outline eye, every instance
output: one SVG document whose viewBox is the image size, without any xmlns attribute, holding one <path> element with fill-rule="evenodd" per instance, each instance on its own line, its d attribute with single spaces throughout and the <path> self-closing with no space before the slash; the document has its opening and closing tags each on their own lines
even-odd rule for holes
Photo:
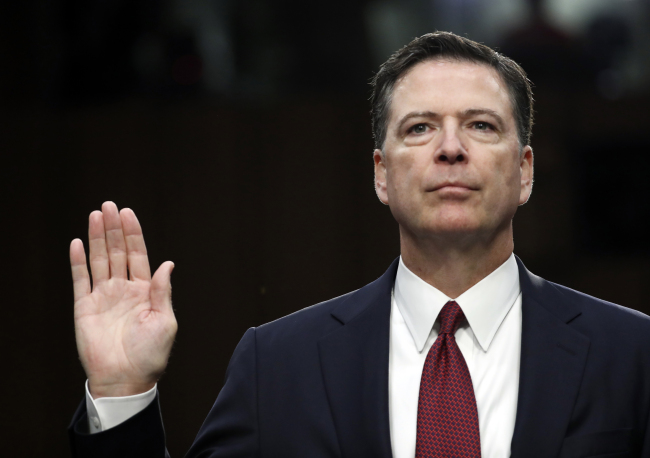
<svg viewBox="0 0 650 458">
<path fill-rule="evenodd" d="M 427 128 L 428 127 L 424 124 L 420 123 L 413 126 L 408 131 L 417 134 L 422 134 L 426 132 Z"/>
<path fill-rule="evenodd" d="M 485 131 L 490 130 L 494 130 L 494 126 L 489 123 L 481 121 L 476 121 L 478 122 L 473 123 L 473 127 L 477 130 Z"/>
</svg>

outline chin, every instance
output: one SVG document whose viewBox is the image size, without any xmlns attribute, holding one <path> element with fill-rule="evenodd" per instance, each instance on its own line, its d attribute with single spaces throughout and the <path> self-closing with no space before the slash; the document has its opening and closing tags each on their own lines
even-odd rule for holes
<svg viewBox="0 0 650 458">
<path fill-rule="evenodd" d="M 420 236 L 427 237 L 432 236 L 436 238 L 440 237 L 449 239 L 462 238 L 472 234 L 475 234 L 481 230 L 481 225 L 474 220 L 467 218 L 441 219 L 443 218 L 429 221 L 424 224 L 420 225 L 418 232 Z"/>
<path fill-rule="evenodd" d="M 427 216 L 422 222 L 422 228 L 433 233 L 470 233 L 479 230 L 482 225 L 480 220 L 474 212 L 463 211 L 458 209 L 449 209 L 452 211 L 437 212 Z"/>
</svg>

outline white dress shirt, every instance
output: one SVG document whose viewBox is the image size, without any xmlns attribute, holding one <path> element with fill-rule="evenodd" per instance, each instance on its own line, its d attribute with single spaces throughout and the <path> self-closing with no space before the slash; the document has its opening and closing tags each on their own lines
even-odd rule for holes
<svg viewBox="0 0 650 458">
<path fill-rule="evenodd" d="M 86 381 L 86 407 L 89 425 L 89 431 L 91 434 L 104 431 L 118 425 L 143 410 L 155 399 L 157 387 L 157 383 L 150 391 L 132 396 L 116 397 L 104 397 L 93 400 L 88 387 L 88 381 Z"/>
<path fill-rule="evenodd" d="M 466 318 L 455 334 L 457 344 L 468 366 L 474 389 L 478 412 L 482 458 L 505 458 L 510 456 L 510 446 L 515 424 L 518 391 L 521 338 L 521 295 L 518 270 L 515 258 L 512 254 L 506 262 L 456 299 Z M 424 363 L 429 350 L 437 338 L 440 324 L 436 319 L 440 311 L 450 298 L 412 273 L 400 260 L 393 292 L 390 331 L 389 372 L 389 416 L 393 458 L 413 458 L 415 454 L 419 389 Z"/>
<path fill-rule="evenodd" d="M 510 444 L 514 428 L 517 403 L 521 338 L 521 296 L 517 264 L 513 254 L 504 264 L 456 299 L 466 318 L 455 334 L 456 341 L 467 363 L 472 380 L 477 403 L 480 433 L 482 458 L 505 458 L 510 456 Z M 443 306 L 451 299 L 415 275 L 405 266 L 400 257 L 392 299 L 390 331 L 389 370 L 389 416 L 393 458 L 413 458 L 415 454 L 419 389 L 422 370 L 428 351 L 438 336 L 439 324 L 436 319 Z M 86 384 L 86 403 L 91 433 L 103 431 L 119 424 L 142 410 L 155 399 L 156 387 L 145 393 L 129 397 L 92 399 Z"/>
</svg>

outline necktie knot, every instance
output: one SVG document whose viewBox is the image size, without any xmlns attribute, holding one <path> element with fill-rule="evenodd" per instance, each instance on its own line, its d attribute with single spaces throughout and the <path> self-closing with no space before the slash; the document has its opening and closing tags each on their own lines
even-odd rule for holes
<svg viewBox="0 0 650 458">
<path fill-rule="evenodd" d="M 447 333 L 453 336 L 457 330 L 464 316 L 463 312 L 459 305 L 454 301 L 448 301 L 443 307 L 439 315 L 440 323 L 440 334 Z"/>
</svg>

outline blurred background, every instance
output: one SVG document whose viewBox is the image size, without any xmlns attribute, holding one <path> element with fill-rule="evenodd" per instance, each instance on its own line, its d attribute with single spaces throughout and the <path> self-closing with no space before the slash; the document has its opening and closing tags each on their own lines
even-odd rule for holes
<svg viewBox="0 0 650 458">
<path fill-rule="evenodd" d="M 166 376 L 159 385 L 171 456 L 183 456 L 220 390 L 228 359 L 244 330 L 358 288 L 380 276 L 399 252 L 397 227 L 389 212 L 374 196 L 368 79 L 391 53 L 415 37 L 433 30 L 449 30 L 495 47 L 524 65 L 535 85 L 537 115 L 533 138 L 536 180 L 533 196 L 515 218 L 515 251 L 535 274 L 648 314 L 647 279 L 650 274 L 650 134 L 650 0 L 332 0 L 325 2 L 282 0 L 22 0 L 0 5 L 0 100 L 2 313 L 0 338 L 3 352 L 2 456 L 69 457 L 66 427 L 83 394 L 84 376 L 75 351 L 68 245 L 75 236 L 86 240 L 88 214 L 107 199 L 134 210 L 142 222 L 153 268 L 169 258 L 175 262 L 174 301 L 180 328 Z"/>
</svg>

